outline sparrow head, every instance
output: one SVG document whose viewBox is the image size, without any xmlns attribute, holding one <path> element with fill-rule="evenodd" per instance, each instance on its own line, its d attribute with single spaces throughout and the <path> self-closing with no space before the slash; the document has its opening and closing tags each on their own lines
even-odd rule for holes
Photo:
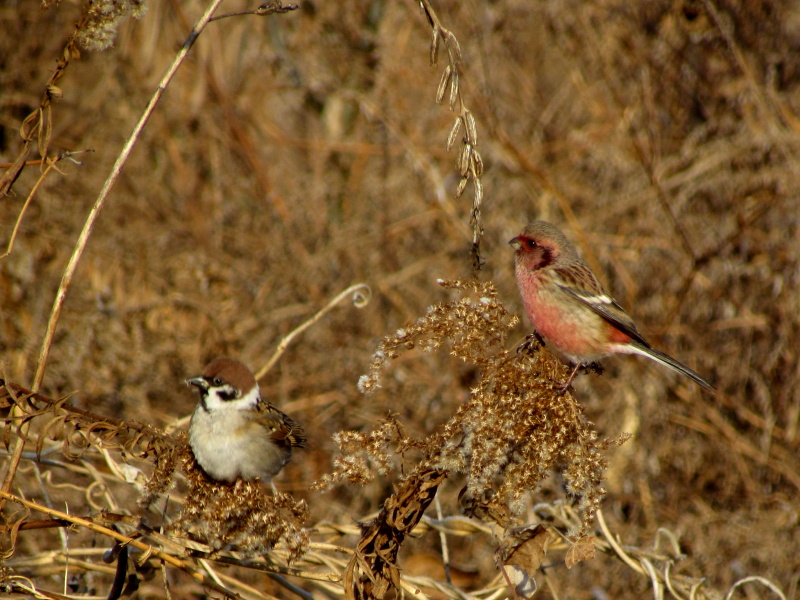
<svg viewBox="0 0 800 600">
<path fill-rule="evenodd" d="M 222 410 L 254 410 L 260 399 L 259 389 L 253 373 L 242 363 L 233 359 L 222 357 L 214 360 L 207 365 L 201 375 L 186 379 L 186 383 L 197 387 L 200 393 L 200 400 L 202 407 L 207 411 Z"/>
<path fill-rule="evenodd" d="M 556 261 L 577 258 L 577 252 L 574 247 L 560 230 L 553 225 L 544 221 L 535 221 L 530 224 L 516 237 L 511 239 L 508 243 L 516 249 L 515 258 L 517 263 L 531 270 L 538 270 L 553 265 Z"/>
</svg>

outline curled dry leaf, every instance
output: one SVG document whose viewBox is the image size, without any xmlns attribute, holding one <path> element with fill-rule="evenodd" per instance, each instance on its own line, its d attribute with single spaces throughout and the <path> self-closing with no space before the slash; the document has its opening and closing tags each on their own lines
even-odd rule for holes
<svg viewBox="0 0 800 600">
<path fill-rule="evenodd" d="M 390 497 L 385 501 L 384 506 L 376 519 L 362 525 L 362 536 L 357 546 L 356 551 L 345 572 L 344 587 L 348 600 L 382 599 L 391 588 L 400 589 L 399 572 L 396 563 L 399 549 L 405 539 L 419 522 L 427 508 L 434 498 L 439 485 L 447 475 L 443 471 L 425 470 L 408 477 L 404 484 Z"/>
<path fill-rule="evenodd" d="M 529 573 L 519 566 L 513 565 L 507 565 L 502 567 L 504 577 L 508 585 L 513 591 L 516 598 L 522 598 L 527 599 L 532 597 L 538 588 L 535 580 Z"/>
<path fill-rule="evenodd" d="M 496 552 L 495 558 L 498 566 L 502 571 L 507 582 L 518 598 L 529 598 L 536 592 L 537 586 L 533 574 L 539 569 L 547 551 L 550 542 L 553 538 L 549 530 L 541 524 L 513 528 L 507 531 L 502 543 Z"/>
<path fill-rule="evenodd" d="M 590 537 L 582 537 L 570 547 L 566 554 L 565 561 L 567 568 L 571 568 L 575 565 L 585 560 L 589 560 L 595 557 L 595 553 L 594 538 Z"/>
<path fill-rule="evenodd" d="M 501 545 L 496 552 L 496 561 L 499 565 L 514 565 L 522 568 L 530 573 L 535 572 L 541 565 L 550 543 L 553 539 L 551 532 L 541 524 L 511 528 L 506 534 Z"/>
</svg>

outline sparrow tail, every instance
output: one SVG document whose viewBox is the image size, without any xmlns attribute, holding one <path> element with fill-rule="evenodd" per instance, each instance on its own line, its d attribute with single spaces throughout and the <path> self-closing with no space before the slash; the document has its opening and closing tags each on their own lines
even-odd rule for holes
<svg viewBox="0 0 800 600">
<path fill-rule="evenodd" d="M 714 391 L 716 388 L 704 378 L 694 371 L 666 354 L 648 346 L 633 341 L 628 344 L 633 352 L 649 358 L 691 379 L 704 388 Z"/>
</svg>

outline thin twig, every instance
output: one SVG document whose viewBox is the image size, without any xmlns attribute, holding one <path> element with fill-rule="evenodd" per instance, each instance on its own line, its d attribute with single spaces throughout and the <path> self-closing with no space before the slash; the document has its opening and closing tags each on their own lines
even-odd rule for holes
<svg viewBox="0 0 800 600">
<path fill-rule="evenodd" d="M 48 159 L 48 165 L 42 173 L 28 195 L 20 211 L 14 227 L 5 253 L 0 256 L 0 260 L 10 255 L 13 249 L 13 246 L 25 214 L 34 196 L 43 182 L 45 178 L 54 167 L 54 162 Z"/>
<path fill-rule="evenodd" d="M 269 361 L 256 373 L 256 379 L 261 379 L 274 365 L 279 359 L 288 347 L 292 340 L 321 319 L 328 313 L 343 299 L 352 293 L 353 297 L 353 303 L 358 308 L 363 308 L 371 301 L 371 290 L 367 284 L 363 283 L 359 283 L 351 286 L 339 294 L 324 307 L 313 316 L 295 329 L 282 339 Z"/>
<path fill-rule="evenodd" d="M 42 383 L 53 338 L 67 292 L 97 218 L 109 194 L 143 129 L 172 78 L 185 59 L 189 51 L 217 8 L 223 0 L 211 0 L 210 4 L 189 35 L 164 76 L 120 153 L 93 206 L 86 220 L 64 272 L 55 298 L 37 363 L 37 367 L 32 386 L 34 392 L 38 391 Z M 25 445 L 21 440 L 16 446 L 3 481 L 2 492 L 9 492 Z M 4 501 L 0 499 L 0 509 Z"/>
<path fill-rule="evenodd" d="M 756 582 L 762 584 L 776 594 L 781 600 L 786 600 L 786 597 L 782 591 L 771 581 L 765 578 L 757 576 L 750 576 L 735 582 L 726 595 L 724 600 L 731 600 L 736 589 L 745 583 L 752 582 Z"/>
<path fill-rule="evenodd" d="M 430 53 L 430 65 L 436 65 L 440 43 L 444 44 L 448 54 L 448 63 L 441 77 L 436 96 L 437 103 L 442 103 L 449 88 L 448 103 L 450 110 L 458 114 L 450 130 L 446 147 L 448 151 L 453 147 L 459 134 L 463 131 L 462 143 L 457 160 L 457 168 L 461 178 L 454 197 L 460 198 L 470 180 L 473 184 L 474 195 L 470 219 L 472 230 L 472 244 L 473 270 L 480 271 L 484 262 L 480 252 L 480 244 L 483 233 L 481 210 L 483 195 L 483 160 L 478 150 L 477 124 L 474 115 L 466 106 L 460 85 L 462 62 L 462 53 L 455 34 L 444 27 L 429 0 L 418 0 L 418 4 L 425 15 L 432 30 Z"/>
<path fill-rule="evenodd" d="M 449 549 L 446 534 L 441 528 L 439 531 L 440 544 L 442 549 L 442 559 L 444 567 L 446 580 L 448 584 L 452 584 L 449 554 Z M 443 519 L 443 515 L 438 494 L 434 500 L 434 504 L 437 515 L 437 520 L 442 521 Z"/>
<path fill-rule="evenodd" d="M 32 389 L 38 391 L 44 376 L 51 344 L 67 292 L 97 218 L 105 203 L 109 194 L 140 135 L 171 80 L 185 59 L 197 38 L 208 23 L 213 13 L 223 0 L 211 0 L 205 12 L 197 22 L 162 79 L 119 155 L 96 200 L 86 220 L 64 273 L 56 295 L 38 361 Z"/>
<path fill-rule="evenodd" d="M 216 21 L 230 17 L 252 15 L 263 16 L 274 14 L 281 14 L 299 9 L 298 5 L 292 4 L 284 6 L 279 0 L 274 0 L 270 2 L 265 2 L 256 9 L 247 11 L 227 13 L 210 18 L 209 22 Z"/>
<path fill-rule="evenodd" d="M 601 510 L 597 510 L 596 515 L 597 521 L 608 543 L 621 559 L 632 569 L 639 573 L 644 573 L 642 567 L 627 554 L 623 550 L 617 541 L 616 541 L 608 528 Z"/>
</svg>

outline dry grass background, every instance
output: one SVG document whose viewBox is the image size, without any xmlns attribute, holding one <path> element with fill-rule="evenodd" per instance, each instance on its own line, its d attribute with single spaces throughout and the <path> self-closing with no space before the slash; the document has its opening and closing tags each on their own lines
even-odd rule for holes
<svg viewBox="0 0 800 600">
<path fill-rule="evenodd" d="M 538 2 L 469 0 L 434 4 L 443 25 L 456 34 L 462 50 L 461 91 L 476 120 L 484 172 L 482 280 L 493 281 L 505 306 L 522 314 L 507 241 L 533 218 L 549 219 L 566 229 L 652 342 L 714 381 L 721 393 L 713 398 L 642 359 L 610 358 L 604 375 L 580 377 L 575 395 L 603 437 L 632 432 L 633 439 L 609 452 L 604 518 L 623 544 L 650 549 L 660 527 L 679 535 L 683 556 L 673 568 L 722 592 L 746 575 L 769 577 L 790 599 L 800 594 L 800 294 L 800 196 L 800 8 L 788 0 Z M 77 391 L 70 402 L 96 413 L 163 427 L 190 413 L 196 400 L 182 382 L 214 355 L 230 354 L 257 368 L 264 365 L 280 340 L 349 285 L 366 282 L 374 293 L 365 309 L 342 304 L 296 339 L 261 383 L 263 393 L 302 423 L 312 441 L 277 480 L 277 487 L 308 503 L 310 524 L 334 523 L 351 533 L 335 542 L 353 547 L 352 524 L 380 508 L 393 483 L 382 477 L 363 487 L 341 485 L 322 495 L 308 486 L 332 470 L 335 431 L 372 429 L 391 409 L 412 435 L 429 434 L 463 402 L 477 376 L 473 368 L 444 353 L 405 353 L 386 371 L 381 391 L 365 397 L 355 389 L 381 339 L 452 296 L 435 279 L 472 277 L 470 210 L 474 187 L 455 200 L 457 151 L 444 148 L 455 115 L 433 98 L 446 60 L 429 66 L 430 25 L 413 1 L 357 0 L 344 3 L 307 1 L 285 15 L 233 17 L 214 22 L 203 32 L 149 122 L 96 224 L 65 302 L 40 391 L 54 398 Z M 73 59 L 58 85 L 64 96 L 53 104 L 50 152 L 90 150 L 50 172 L 27 209 L 11 254 L 0 260 L 0 344 L 5 379 L 30 387 L 56 289 L 88 211 L 142 108 L 205 5 L 197 1 L 150 2 L 144 18 L 123 22 L 114 48 Z M 65 0 L 46 9 L 33 2 L 4 2 L 0 10 L 0 157 L 9 163 L 18 155 L 20 123 L 35 107 L 81 11 L 81 2 Z M 650 581 L 608 554 L 567 569 L 557 554 L 537 576 L 541 598 L 642 598 L 651 596 Z M 70 471 L 58 453 L 41 465 L 24 457 L 11 492 L 77 515 L 89 514 L 83 490 L 96 478 L 89 470 Z M 496 574 L 488 535 L 450 539 L 454 583 L 465 592 L 483 586 Z M 92 569 L 82 580 L 49 557 L 46 566 L 14 566 L 44 590 L 105 596 L 111 576 Z M 109 541 L 86 530 L 20 531 L 12 562 L 69 548 L 109 547 Z M 398 564 L 407 574 L 444 578 L 439 537 L 429 532 L 403 546 Z M 0 204 L 0 224 L 4 246 L 41 171 L 30 165 Z M 136 510 L 133 488 L 115 480 L 106 494 L 89 487 L 96 507 Z M 235 577 L 266 594 L 295 597 L 265 575 L 239 569 Z M 207 593 L 185 575 L 170 574 L 172 595 L 183 598 Z M 554 502 L 564 497 L 558 476 L 546 481 L 529 502 Z M 457 483 L 440 489 L 442 515 L 459 515 Z M 778 597 L 753 582 L 737 590 L 734 597 Z M 160 577 L 142 584 L 141 596 L 164 595 Z M 511 349 L 530 331 L 523 322 L 507 342 Z M 297 578 L 316 597 L 334 595 Z M 223 12 L 249 8 L 229 0 Z M 20 507 L 7 503 L 6 519 Z"/>
</svg>

